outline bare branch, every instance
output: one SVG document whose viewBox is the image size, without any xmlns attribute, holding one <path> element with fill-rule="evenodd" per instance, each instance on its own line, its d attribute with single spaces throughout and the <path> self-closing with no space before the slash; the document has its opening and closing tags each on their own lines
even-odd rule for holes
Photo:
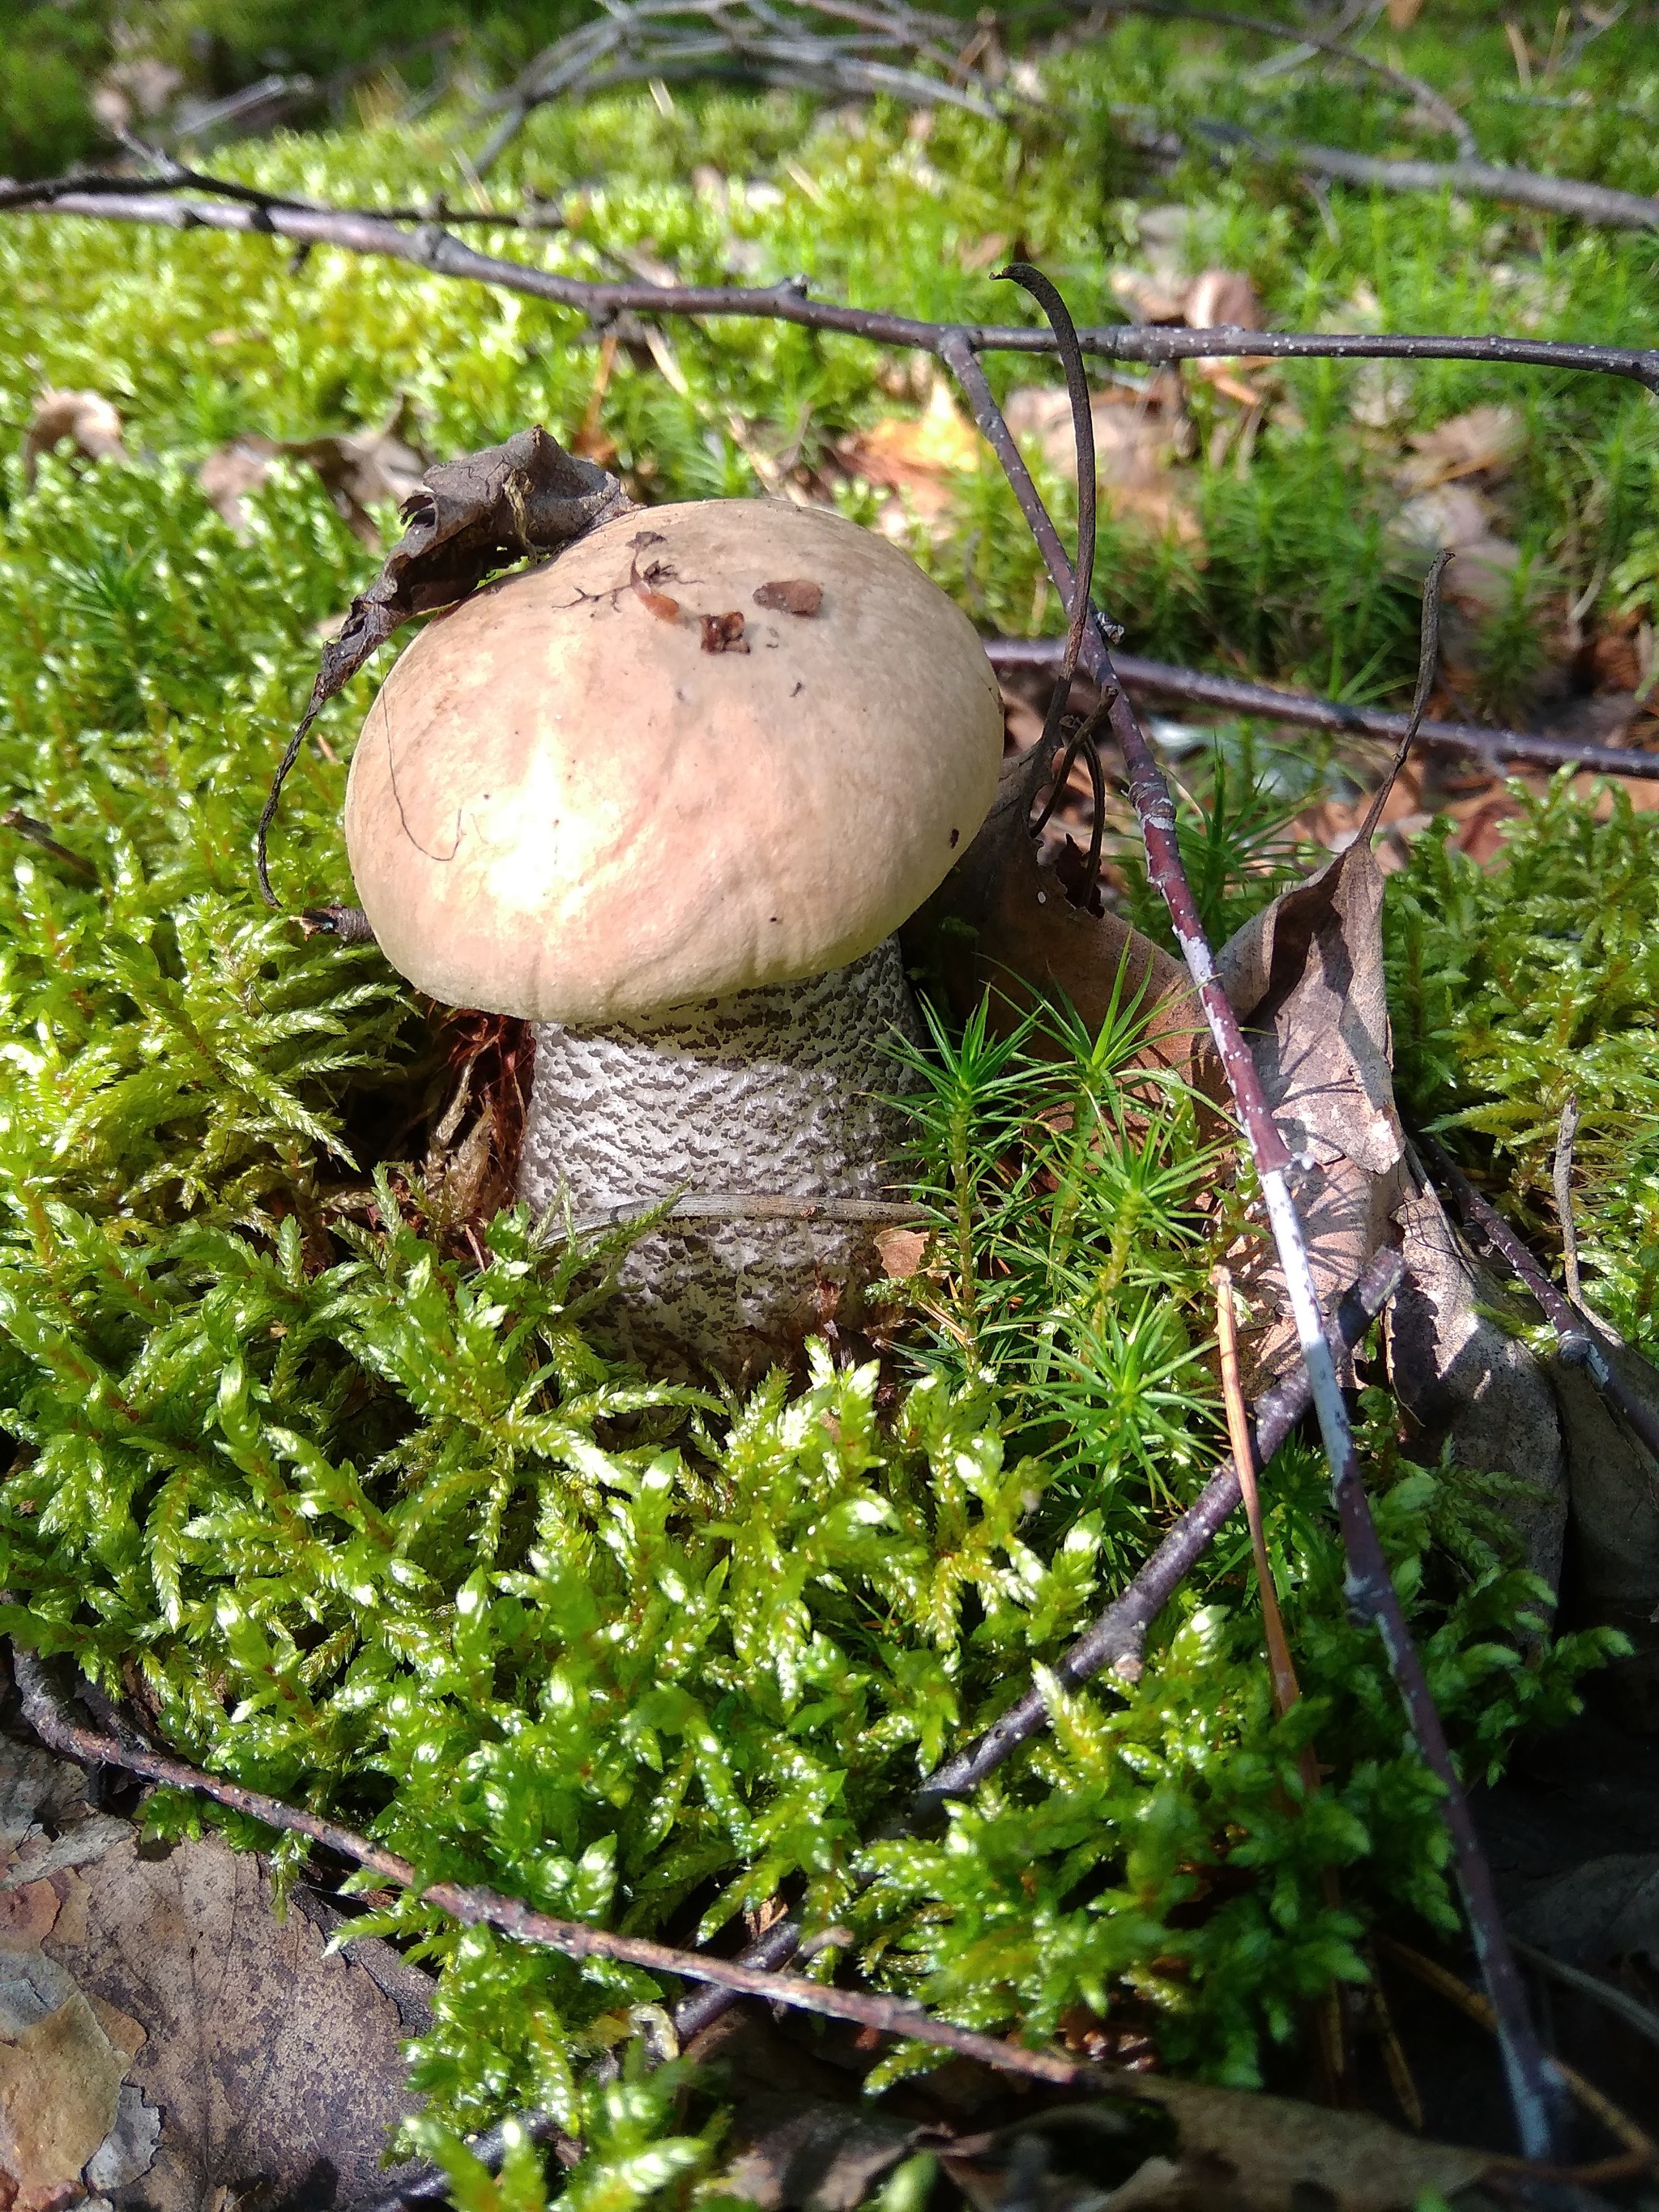
<svg viewBox="0 0 1659 2212">
<path fill-rule="evenodd" d="M 46 1747 L 83 1765 L 111 1766 L 152 1782 L 198 1794 L 279 1831 L 296 1833 L 406 1889 L 465 1924 L 488 1924 L 522 1942 L 543 1945 L 575 1960 L 598 1957 L 700 1982 L 947 2050 L 1004 2072 L 1070 2088 L 1094 2083 L 1109 2090 L 1117 2085 L 1099 2069 L 956 2027 L 902 2000 L 842 1990 L 797 1975 L 774 1972 L 550 1916 L 483 1885 L 425 1881 L 414 1864 L 358 1833 L 282 1801 L 214 1776 L 135 1741 L 130 1731 L 107 1735 L 76 1723 L 55 1698 L 38 1656 L 14 1644 L 14 1671 L 26 1718 Z"/>
<path fill-rule="evenodd" d="M 322 246 L 394 258 L 459 281 L 486 283 L 575 310 L 601 326 L 624 311 L 650 315 L 760 317 L 939 355 L 948 336 L 961 336 L 977 352 L 1055 353 L 1054 333 L 1041 327 L 935 324 L 913 317 L 812 299 L 804 277 L 769 287 L 680 285 L 571 277 L 478 252 L 452 236 L 441 222 L 409 228 L 381 215 L 264 200 L 258 204 L 171 197 L 167 186 L 135 187 L 132 179 L 68 177 L 0 189 L 0 214 L 74 216 L 167 228 L 279 236 L 307 248 Z M 1659 351 L 1510 337 L 1249 331 L 1227 325 L 1202 330 L 1122 325 L 1085 328 L 1077 334 L 1083 351 L 1099 358 L 1152 365 L 1230 356 L 1416 361 L 1450 359 L 1613 375 L 1659 392 Z"/>
<path fill-rule="evenodd" d="M 1400 743 L 1410 725 L 1408 714 L 1334 701 L 1115 652 L 1113 664 L 1117 678 L 1131 696 L 1180 699 L 1244 717 L 1315 728 L 1348 737 Z M 1418 749 L 1476 758 L 1496 774 L 1505 762 L 1552 771 L 1564 767 L 1642 780 L 1659 780 L 1659 754 L 1506 729 L 1425 720 L 1414 741 Z M 1027 666 L 1046 670 L 1059 665 L 1065 644 L 1060 639 L 1024 640 L 996 637 L 984 640 L 988 658 L 998 671 Z"/>
<path fill-rule="evenodd" d="M 1659 226 L 1659 199 L 1574 179 L 1553 177 L 1469 159 L 1449 162 L 1376 157 L 1318 145 L 1261 142 L 1263 151 L 1282 155 L 1304 170 L 1340 181 L 1398 191 L 1460 193 L 1576 217 L 1601 227 L 1647 230 Z"/>
</svg>

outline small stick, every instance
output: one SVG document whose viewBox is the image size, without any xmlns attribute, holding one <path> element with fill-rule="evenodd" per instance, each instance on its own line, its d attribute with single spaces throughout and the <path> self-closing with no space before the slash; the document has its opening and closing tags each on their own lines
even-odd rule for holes
<svg viewBox="0 0 1659 2212">
<path fill-rule="evenodd" d="M 1408 714 L 1339 702 L 1118 652 L 1113 652 L 1114 673 L 1130 696 L 1178 699 L 1239 716 L 1314 728 L 1351 738 L 1398 743 L 1410 725 Z M 1418 729 L 1416 749 L 1474 759 L 1491 773 L 1500 773 L 1504 763 L 1553 770 L 1565 767 L 1640 780 L 1659 780 L 1659 752 L 1589 744 L 1538 733 L 1425 719 Z M 1046 670 L 1059 665 L 1064 641 L 994 636 L 983 639 L 988 659 L 998 672 L 1026 667 Z"/>
<path fill-rule="evenodd" d="M 1570 1093 L 1562 1108 L 1553 1168 L 1553 1182 L 1563 1244 L 1563 1261 L 1568 1301 L 1577 1307 L 1582 1302 L 1578 1250 L 1571 1196 L 1571 1177 L 1574 1143 L 1580 1116 L 1577 1093 Z"/>
<path fill-rule="evenodd" d="M 1265 1636 L 1272 1672 L 1275 1713 L 1281 1717 L 1300 1699 L 1300 1689 L 1282 1620 L 1266 1542 L 1255 1450 L 1240 1382 L 1236 1321 L 1232 1308 L 1233 1283 L 1230 1269 L 1218 1266 L 1212 1275 L 1217 1295 L 1218 1331 L 1223 1393 L 1232 1455 L 1247 1517 L 1262 1607 Z M 1317 1787 L 1317 1766 L 1312 1779 Z"/>
<path fill-rule="evenodd" d="M 1490 2032 L 1495 2032 L 1494 2014 L 1488 2001 L 1443 1966 L 1395 1939 L 1379 1936 L 1378 1948 L 1421 1983 L 1443 1996 L 1466 2017 Z M 1649 2170 L 1659 2170 L 1659 2142 L 1567 2063 L 1558 2057 L 1553 2062 L 1561 2079 L 1580 2106 L 1625 2146 L 1626 2151 L 1644 2160 Z"/>
<path fill-rule="evenodd" d="M 305 249 L 325 245 L 359 254 L 386 256 L 454 280 L 484 283 L 576 310 L 602 325 L 628 308 L 642 314 L 757 317 L 853 335 L 878 344 L 914 348 L 943 358 L 946 343 L 963 338 L 976 350 L 1050 355 L 1057 350 L 1053 332 L 1030 325 L 955 325 L 811 298 L 805 283 L 795 277 L 770 287 L 675 284 L 586 279 L 477 252 L 434 222 L 408 227 L 374 214 L 336 208 L 170 198 L 167 182 L 100 175 L 64 177 L 0 187 L 0 215 L 58 216 L 284 238 Z M 1630 379 L 1659 393 L 1659 350 L 1516 337 L 1379 333 L 1311 333 L 1112 324 L 1079 331 L 1083 351 L 1115 361 L 1156 364 L 1232 356 L 1322 359 L 1467 360 L 1605 374 Z M 222 181 L 204 177 L 194 189 L 220 194 Z"/>
<path fill-rule="evenodd" d="M 15 805 L 0 817 L 0 826 L 11 830 L 89 882 L 96 884 L 99 880 L 97 869 L 88 860 L 63 845 L 51 833 L 46 825 L 27 814 L 20 805 Z"/>
<path fill-rule="evenodd" d="M 488 1924 L 520 1941 L 541 1944 L 574 1960 L 604 1958 L 696 1981 L 945 2049 L 1003 2072 L 1069 2088 L 1109 2077 L 1047 2051 L 1030 2050 L 937 2019 L 907 2001 L 836 1988 L 797 1975 L 760 1971 L 740 1963 L 554 1917 L 486 1886 L 425 1881 L 414 1864 L 353 1831 L 258 1791 L 210 1775 L 177 1759 L 76 1723 L 58 1709 L 37 1655 L 14 1644 L 14 1673 L 26 1718 L 45 1745 L 84 1765 L 109 1765 L 155 1783 L 192 1791 L 280 1831 L 301 1834 L 406 1889 L 465 1924 Z"/>
<path fill-rule="evenodd" d="M 1506 1262 L 1534 1297 L 1556 1335 L 1560 1356 L 1568 1364 L 1583 1365 L 1603 1395 L 1617 1409 L 1653 1457 L 1659 1461 L 1659 1419 L 1634 1394 L 1612 1365 L 1582 1310 L 1567 1303 L 1510 1224 L 1473 1186 L 1443 1145 L 1425 1132 L 1417 1139 L 1442 1183 L 1453 1195 L 1466 1222 Z"/>
</svg>

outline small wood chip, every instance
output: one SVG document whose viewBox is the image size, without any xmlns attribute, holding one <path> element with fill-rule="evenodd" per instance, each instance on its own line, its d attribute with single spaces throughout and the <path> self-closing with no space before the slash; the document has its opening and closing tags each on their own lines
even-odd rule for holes
<svg viewBox="0 0 1659 2212">
<path fill-rule="evenodd" d="M 787 612 L 799 617 L 815 617 L 822 607 L 823 594 L 822 585 L 810 580 L 794 579 L 767 582 L 757 588 L 753 594 L 754 604 L 765 609 Z"/>
</svg>

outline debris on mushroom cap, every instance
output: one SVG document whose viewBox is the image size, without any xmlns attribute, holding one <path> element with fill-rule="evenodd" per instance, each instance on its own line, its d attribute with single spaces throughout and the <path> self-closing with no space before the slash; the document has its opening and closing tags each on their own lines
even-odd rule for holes
<svg viewBox="0 0 1659 2212">
<path fill-rule="evenodd" d="M 1003 735 L 996 686 L 976 635 L 963 613 L 898 550 L 835 514 L 764 501 L 703 501 L 618 516 L 552 561 L 483 592 L 425 630 L 398 663 L 369 713 L 351 766 L 345 829 L 357 892 L 383 950 L 403 974 L 442 1001 L 582 1026 L 649 1015 L 675 1005 L 826 972 L 870 951 L 935 889 L 990 809 Z M 822 590 L 812 619 L 768 607 L 763 589 L 781 577 Z"/>
</svg>

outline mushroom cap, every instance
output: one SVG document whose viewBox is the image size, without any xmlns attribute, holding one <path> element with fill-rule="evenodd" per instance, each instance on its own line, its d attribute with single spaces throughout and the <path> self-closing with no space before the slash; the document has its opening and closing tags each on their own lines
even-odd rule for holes
<svg viewBox="0 0 1659 2212">
<path fill-rule="evenodd" d="M 350 768 L 344 828 L 357 892 L 385 954 L 406 977 L 443 1002 L 586 1027 L 825 971 L 866 954 L 923 902 L 970 842 L 994 799 L 1004 734 L 996 684 L 973 626 L 904 554 L 834 513 L 757 501 L 708 501 L 632 513 L 610 521 L 550 562 L 481 592 L 426 628 L 396 663 L 368 715 Z M 711 651 L 704 617 L 740 617 L 741 635 Z M 795 613 L 813 594 L 763 590 L 782 583 L 820 586 L 817 611 Z"/>
</svg>

